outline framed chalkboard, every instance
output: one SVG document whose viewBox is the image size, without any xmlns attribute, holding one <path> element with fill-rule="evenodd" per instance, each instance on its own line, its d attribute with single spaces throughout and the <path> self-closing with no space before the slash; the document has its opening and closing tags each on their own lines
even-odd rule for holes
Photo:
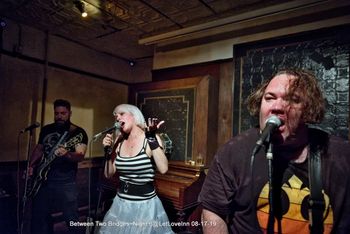
<svg viewBox="0 0 350 234">
<path fill-rule="evenodd" d="M 349 63 L 350 37 L 347 29 L 342 28 L 325 31 L 314 32 L 306 35 L 298 35 L 250 44 L 238 45 L 234 46 L 235 70 L 234 77 L 234 113 L 233 134 L 235 135 L 249 128 L 258 124 L 258 120 L 252 118 L 245 107 L 244 102 L 250 93 L 260 84 L 265 80 L 269 78 L 280 69 L 294 67 L 307 69 L 315 73 L 324 94 L 326 100 L 327 110 L 324 121 L 318 126 L 334 134 L 348 139 L 349 133 Z"/>
<path fill-rule="evenodd" d="M 193 122 L 194 116 L 195 88 L 184 88 L 164 90 L 148 91 L 142 91 L 138 92 L 137 98 L 136 102 L 146 119 L 150 117 L 155 117 L 166 121 L 162 130 L 173 140 L 173 147 L 171 159 L 176 160 L 183 160 L 185 155 L 185 159 L 190 159 L 192 156 L 192 142 Z"/>
<path fill-rule="evenodd" d="M 130 88 L 130 102 L 138 106 L 146 118 L 156 117 L 165 122 L 159 131 L 168 135 L 172 142 L 172 152 L 170 156 L 170 160 L 189 162 L 190 161 L 197 162 L 203 163 L 207 162 L 205 158 L 209 151 L 212 151 L 213 144 L 207 145 L 209 134 L 216 134 L 212 132 L 218 127 L 209 127 L 209 123 L 213 121 L 213 115 L 209 113 L 209 108 L 212 112 L 217 106 L 217 98 L 213 97 L 214 89 L 217 88 L 216 82 L 208 75 L 203 77 L 193 77 L 181 79 L 153 82 L 132 85 Z"/>
</svg>

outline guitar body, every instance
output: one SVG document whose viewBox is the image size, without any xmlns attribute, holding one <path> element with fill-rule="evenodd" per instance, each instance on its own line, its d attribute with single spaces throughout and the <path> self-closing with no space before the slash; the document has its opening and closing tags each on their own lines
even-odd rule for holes
<svg viewBox="0 0 350 234">
<path fill-rule="evenodd" d="M 51 150 L 47 157 L 42 157 L 42 159 L 40 163 L 36 169 L 34 174 L 35 174 L 34 178 L 33 179 L 32 178 L 30 183 L 28 183 L 26 191 L 26 197 L 33 197 L 36 195 L 40 188 L 42 184 L 47 178 L 47 174 L 49 170 L 49 167 L 51 163 L 56 157 L 55 152 L 58 147 L 58 146 L 62 145 L 65 140 L 68 133 L 68 131 L 66 131 L 60 138 L 55 145 Z"/>
<path fill-rule="evenodd" d="M 62 145 L 67 148 L 79 144 L 83 138 L 83 134 L 81 133 L 68 140 L 68 141 L 64 143 L 64 142 L 68 133 L 69 132 L 65 132 L 60 138 L 53 148 L 51 150 L 47 157 L 43 157 L 41 162 L 40 163 L 37 167 L 33 176 L 30 183 L 28 183 L 26 196 L 29 197 L 33 197 L 36 195 L 40 188 L 43 182 L 47 181 L 47 175 L 50 169 L 51 164 L 56 158 L 55 152 L 58 147 L 58 146 Z"/>
<path fill-rule="evenodd" d="M 27 193 L 27 197 L 33 197 L 36 195 L 40 188 L 43 182 L 46 181 L 47 177 L 47 174 L 50 168 L 50 166 L 45 163 L 39 165 L 37 172 L 35 173 L 35 177 L 30 180 L 30 185 L 28 186 Z"/>
</svg>

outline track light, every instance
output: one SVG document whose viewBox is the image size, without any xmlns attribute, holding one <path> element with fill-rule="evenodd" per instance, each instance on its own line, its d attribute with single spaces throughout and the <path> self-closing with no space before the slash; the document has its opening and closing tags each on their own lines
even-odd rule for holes
<svg viewBox="0 0 350 234">
<path fill-rule="evenodd" d="M 81 12 L 81 16 L 83 17 L 87 17 L 88 14 L 87 13 L 85 10 L 85 5 L 83 1 L 79 0 L 75 0 L 74 3 L 77 9 Z"/>
</svg>

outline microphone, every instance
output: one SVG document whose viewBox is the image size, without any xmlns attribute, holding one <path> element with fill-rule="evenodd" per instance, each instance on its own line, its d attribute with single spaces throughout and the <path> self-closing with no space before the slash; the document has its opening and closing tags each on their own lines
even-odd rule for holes
<svg viewBox="0 0 350 234">
<path fill-rule="evenodd" d="M 20 133 L 23 133 L 27 131 L 30 131 L 40 126 L 40 123 L 39 122 L 35 122 L 35 123 L 21 130 Z"/>
<path fill-rule="evenodd" d="M 121 127 L 119 122 L 115 122 L 114 124 L 115 125 L 111 127 L 93 136 L 93 140 L 95 140 L 104 134 L 111 132 L 115 130 L 120 129 L 120 127 Z"/>
<path fill-rule="evenodd" d="M 259 139 L 258 140 L 254 149 L 254 154 L 256 154 L 260 149 L 263 145 L 265 143 L 270 141 L 270 136 L 272 132 L 273 132 L 284 123 L 277 117 L 278 116 L 272 115 L 265 121 L 265 127 L 262 132 Z"/>
</svg>

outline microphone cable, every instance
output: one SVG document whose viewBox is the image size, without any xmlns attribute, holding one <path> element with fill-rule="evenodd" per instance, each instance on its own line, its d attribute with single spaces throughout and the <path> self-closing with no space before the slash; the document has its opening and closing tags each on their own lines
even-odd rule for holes
<svg viewBox="0 0 350 234">
<path fill-rule="evenodd" d="M 91 177 L 93 164 L 92 163 L 92 144 L 93 140 L 94 139 L 90 140 L 88 146 L 89 144 L 89 149 L 88 158 L 90 162 L 90 166 L 88 168 L 88 214 L 86 220 L 86 222 L 93 222 L 92 214 L 91 209 Z M 90 225 L 87 225 L 86 233 L 92 233 L 92 231 L 94 231 Z"/>
</svg>

